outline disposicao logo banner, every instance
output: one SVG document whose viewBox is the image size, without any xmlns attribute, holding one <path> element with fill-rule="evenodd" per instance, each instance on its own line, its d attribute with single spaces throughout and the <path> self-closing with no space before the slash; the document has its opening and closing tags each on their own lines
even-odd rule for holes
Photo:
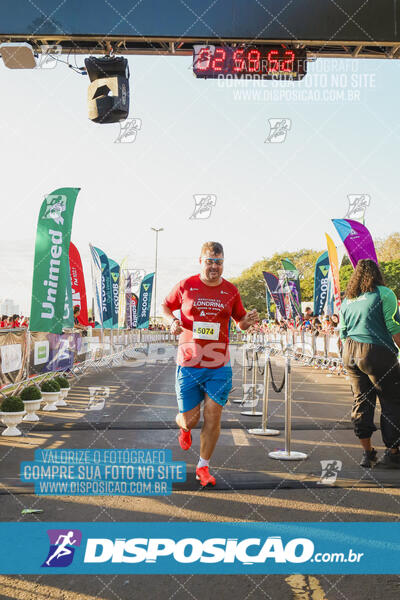
<svg viewBox="0 0 400 600">
<path fill-rule="evenodd" d="M 149 325 L 149 321 L 151 305 L 152 292 L 154 276 L 154 273 L 148 273 L 143 279 L 141 284 L 138 308 L 138 313 L 137 328 L 147 328 Z"/>
<path fill-rule="evenodd" d="M 319 256 L 315 264 L 314 279 L 314 315 L 321 315 L 326 303 L 328 288 L 329 266 L 329 258 L 328 251 L 326 251 Z"/>
<path fill-rule="evenodd" d="M 88 325 L 88 317 L 87 302 L 85 282 L 81 259 L 79 252 L 75 245 L 71 241 L 70 246 L 69 255 L 70 269 L 72 293 L 72 300 L 73 306 L 80 306 L 80 312 L 79 318 L 83 325 Z"/>
<path fill-rule="evenodd" d="M 378 263 L 377 257 L 372 237 L 368 229 L 361 223 L 357 221 L 348 219 L 333 219 L 332 221 L 341 238 L 346 249 L 350 260 L 354 268 L 355 268 L 359 260 L 364 259 L 370 259 L 377 263 Z"/>
<path fill-rule="evenodd" d="M 100 249 L 94 246 L 94 249 L 97 253 L 100 259 L 101 267 L 101 290 L 100 294 L 103 328 L 112 328 L 113 324 L 113 312 L 112 301 L 111 282 L 109 261 L 107 255 Z"/>
<path fill-rule="evenodd" d="M 120 272 L 120 268 L 118 264 L 113 260 L 109 258 L 109 263 L 111 282 L 112 315 L 113 322 L 112 326 L 114 329 L 118 327 L 119 305 L 119 294 Z"/>
<path fill-rule="evenodd" d="M 20 523 L 6 522 L 0 524 L 2 543 L 0 547 L 0 573 L 5 574 L 149 574 L 312 574 L 398 574 L 400 555 L 400 522 L 329 523 L 324 522 L 250 522 L 242 523 L 224 522 L 173 522 L 136 522 L 116 523 L 102 522 L 56 523 Z"/>
<path fill-rule="evenodd" d="M 43 202 L 39 214 L 36 238 L 30 319 L 30 330 L 43 332 L 62 333 L 63 327 L 73 324 L 71 283 L 70 279 L 69 252 L 73 215 L 77 196 L 80 190 L 79 188 L 60 188 L 47 196 Z"/>
</svg>

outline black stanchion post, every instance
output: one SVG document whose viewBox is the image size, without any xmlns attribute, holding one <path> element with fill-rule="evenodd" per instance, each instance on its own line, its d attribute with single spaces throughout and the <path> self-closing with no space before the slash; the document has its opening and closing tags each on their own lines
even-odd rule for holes
<svg viewBox="0 0 400 600">
<path fill-rule="evenodd" d="M 290 454 L 291 448 L 291 365 L 289 355 L 285 362 L 285 377 L 286 381 L 285 392 L 285 449 L 288 454 Z"/>
<path fill-rule="evenodd" d="M 291 370 L 291 359 L 290 352 L 287 352 L 285 360 L 285 450 L 274 451 L 269 453 L 269 458 L 284 460 L 302 460 L 307 458 L 307 454 L 300 452 L 291 451 L 291 407 L 292 393 Z"/>
<path fill-rule="evenodd" d="M 268 429 L 267 426 L 268 411 L 269 389 L 269 353 L 264 346 L 264 368 L 263 391 L 263 402 L 262 419 L 262 423 L 261 428 L 254 428 L 248 430 L 249 433 L 255 435 L 270 436 L 279 435 L 281 431 L 274 429 Z"/>
</svg>

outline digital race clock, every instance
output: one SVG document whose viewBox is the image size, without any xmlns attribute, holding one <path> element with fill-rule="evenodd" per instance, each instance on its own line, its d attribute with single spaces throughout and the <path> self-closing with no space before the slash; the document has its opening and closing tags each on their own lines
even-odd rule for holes
<svg viewBox="0 0 400 600">
<path fill-rule="evenodd" d="M 230 47 L 232 46 L 194 45 L 193 70 L 196 77 L 201 78 L 227 78 L 250 79 L 264 79 L 271 80 L 275 79 L 296 80 L 301 80 L 306 73 L 306 51 L 278 46 L 257 45 Z"/>
</svg>

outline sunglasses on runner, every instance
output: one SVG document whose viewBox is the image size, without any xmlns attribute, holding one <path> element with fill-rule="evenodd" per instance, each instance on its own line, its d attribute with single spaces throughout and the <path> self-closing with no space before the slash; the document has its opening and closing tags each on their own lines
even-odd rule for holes
<svg viewBox="0 0 400 600">
<path fill-rule="evenodd" d="M 203 256 L 201 260 L 206 264 L 206 265 L 211 266 L 213 263 L 220 266 L 223 265 L 224 259 L 218 258 L 205 258 Z"/>
</svg>

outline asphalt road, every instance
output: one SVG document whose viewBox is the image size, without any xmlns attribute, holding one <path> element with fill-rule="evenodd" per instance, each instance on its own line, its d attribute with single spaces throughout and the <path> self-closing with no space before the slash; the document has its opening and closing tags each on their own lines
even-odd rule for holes
<svg viewBox="0 0 400 600">
<path fill-rule="evenodd" d="M 260 417 L 241 416 L 242 407 L 231 400 L 241 397 L 241 370 L 238 364 L 234 370 L 234 389 L 223 414 L 221 436 L 210 468 L 217 479 L 217 488 L 202 490 L 193 476 L 199 449 L 199 428 L 194 431 L 192 448 L 184 453 L 177 443 L 177 429 L 174 422 L 176 407 L 174 388 L 174 366 L 170 364 L 151 364 L 127 361 L 120 366 L 87 375 L 75 381 L 68 397 L 68 406 L 52 414 L 42 412 L 39 424 L 22 424 L 23 435 L 19 438 L 0 438 L 1 489 L 0 494 L 0 519 L 4 521 L 77 521 L 105 522 L 164 521 L 316 521 L 327 522 L 398 521 L 400 505 L 400 473 L 394 472 L 366 471 L 357 466 L 361 453 L 350 424 L 351 398 L 349 383 L 346 379 L 307 367 L 295 367 L 293 373 L 293 392 L 291 448 L 308 454 L 307 460 L 293 462 L 270 459 L 267 452 L 285 447 L 283 394 L 270 393 L 268 426 L 282 431 L 278 437 L 261 437 L 248 434 L 248 428 L 260 426 Z M 170 599 L 216 597 L 223 599 L 355 600 L 369 598 L 398 599 L 400 590 L 400 576 L 304 576 L 295 574 L 290 576 L 267 575 L 191 576 L 160 575 L 156 576 L 0 576 L 0 598 L 41 599 Z M 22 460 L 32 460 L 36 448 L 162 448 L 172 450 L 174 460 L 187 462 L 187 480 L 175 485 L 171 496 L 137 497 L 34 496 L 32 487 L 19 481 L 19 465 Z M 109 387 L 109 394 L 100 410 L 91 410 L 89 387 Z M 321 461 L 333 462 L 338 468 L 336 484 L 332 486 L 321 481 Z M 283 362 L 274 361 L 275 380 L 280 380 L 283 372 Z M 21 516 L 23 508 L 43 509 L 43 513 Z M 376 448 L 383 450 L 378 431 L 374 441 Z"/>
</svg>

